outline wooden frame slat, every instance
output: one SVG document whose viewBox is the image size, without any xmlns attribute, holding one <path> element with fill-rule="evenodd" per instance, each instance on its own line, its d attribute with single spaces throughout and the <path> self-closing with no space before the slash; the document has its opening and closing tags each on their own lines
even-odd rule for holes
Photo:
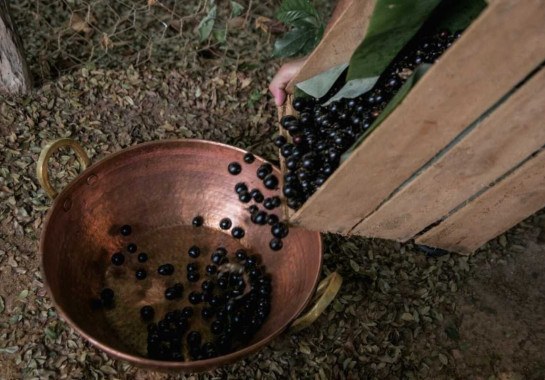
<svg viewBox="0 0 545 380">
<path fill-rule="evenodd" d="M 354 229 L 354 234 L 404 241 L 410 239 L 430 225 L 438 221 L 444 216 L 482 189 L 513 168 L 545 145 L 545 120 L 543 116 L 545 108 L 545 68 L 541 70 L 504 102 L 487 118 L 481 122 L 459 142 L 390 199 Z"/>
<path fill-rule="evenodd" d="M 416 243 L 438 247 L 452 251 L 469 254 L 491 239 L 528 217 L 545 205 L 545 150 L 541 150 L 537 155 L 526 162 L 497 184 L 439 224 L 416 239 Z"/>
<path fill-rule="evenodd" d="M 342 233 L 350 233 L 357 224 L 372 212 L 405 181 L 434 156 L 545 59 L 545 29 L 542 24 L 545 17 L 545 2 L 537 0 L 521 2 L 514 0 L 497 0 L 489 5 L 465 33 L 428 72 L 407 97 L 377 130 L 373 132 L 299 211 L 291 218 L 292 222 L 310 229 Z"/>
</svg>

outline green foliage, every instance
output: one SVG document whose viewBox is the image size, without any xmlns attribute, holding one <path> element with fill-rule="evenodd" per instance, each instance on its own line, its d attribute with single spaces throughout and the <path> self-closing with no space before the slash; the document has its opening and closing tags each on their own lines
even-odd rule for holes
<svg viewBox="0 0 545 380">
<path fill-rule="evenodd" d="M 248 99 L 247 103 L 248 107 L 253 108 L 256 103 L 261 99 L 262 95 L 260 91 L 256 89 L 257 90 L 253 90 Z"/>
<path fill-rule="evenodd" d="M 199 41 L 202 42 L 208 39 L 210 36 L 214 27 L 217 15 L 217 6 L 213 5 L 210 9 L 207 15 L 203 18 L 199 24 L 198 29 L 199 37 Z"/>
<path fill-rule="evenodd" d="M 199 42 L 203 42 L 212 40 L 221 44 L 226 42 L 228 33 L 227 26 L 223 25 L 225 20 L 218 20 L 218 9 L 214 0 L 210 0 L 210 7 L 208 12 L 200 22 L 198 26 Z M 229 17 L 232 18 L 240 16 L 244 10 L 244 6 L 237 2 L 230 0 L 230 10 Z"/>
<path fill-rule="evenodd" d="M 240 15 L 244 9 L 244 6 L 237 2 L 232 0 L 230 1 L 231 7 L 231 13 L 232 17 L 236 17 Z"/>
<path fill-rule="evenodd" d="M 323 34 L 324 28 L 324 21 L 313 5 L 307 0 L 283 0 L 283 1 L 276 15 L 277 19 L 287 25 L 290 29 L 281 37 L 277 38 L 274 45 L 273 56 L 278 57 L 291 57 L 306 54 L 313 50 L 320 40 Z"/>
<path fill-rule="evenodd" d="M 298 23 L 303 22 L 312 24 L 319 26 L 322 22 L 321 18 L 317 11 L 309 0 L 284 0 L 281 5 L 275 17 L 280 21 L 290 26 L 297 26 Z"/>
</svg>

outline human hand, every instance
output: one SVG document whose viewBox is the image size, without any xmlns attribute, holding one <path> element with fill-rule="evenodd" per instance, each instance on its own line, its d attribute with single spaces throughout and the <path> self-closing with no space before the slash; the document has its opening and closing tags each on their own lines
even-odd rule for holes
<svg viewBox="0 0 545 380">
<path fill-rule="evenodd" d="M 277 106 L 280 106 L 284 104 L 286 98 L 286 94 L 285 90 L 287 85 L 299 71 L 303 65 L 307 57 L 304 57 L 299 59 L 288 62 L 281 66 L 281 67 L 273 78 L 269 86 L 269 90 L 273 96 Z"/>
</svg>

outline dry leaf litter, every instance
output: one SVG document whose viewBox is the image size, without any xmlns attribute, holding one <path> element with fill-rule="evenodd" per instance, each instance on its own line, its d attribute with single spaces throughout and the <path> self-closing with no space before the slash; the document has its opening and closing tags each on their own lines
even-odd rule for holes
<svg viewBox="0 0 545 380">
<path fill-rule="evenodd" d="M 74 138 L 84 146 L 93 162 L 136 143 L 174 138 L 201 138 L 241 146 L 274 161 L 277 157 L 269 138 L 276 132 L 276 116 L 266 92 L 268 82 L 278 66 L 270 63 L 270 37 L 251 25 L 260 17 L 272 18 L 273 4 L 263 3 L 251 9 L 246 27 L 228 38 L 229 49 L 219 50 L 221 57 L 198 53 L 215 47 L 198 45 L 189 25 L 187 33 L 165 41 L 151 33 L 156 24 L 134 23 L 126 38 L 149 32 L 153 48 L 145 64 L 135 61 L 139 44 L 127 41 L 133 55 L 116 46 L 115 32 L 98 55 L 93 42 L 100 43 L 94 23 L 110 25 L 107 17 L 125 17 L 119 9 L 134 9 L 147 15 L 137 2 L 88 2 L 62 1 L 57 4 L 21 1 L 13 10 L 24 40 L 34 77 L 40 85 L 29 95 L 19 98 L 2 97 L 0 106 L 0 379 L 57 379 L 301 379 L 482 378 L 486 379 L 545 378 L 545 326 L 544 214 L 535 215 L 485 246 L 472 258 L 453 254 L 429 259 L 413 246 L 373 239 L 325 236 L 324 276 L 336 269 L 345 279 L 340 294 L 312 328 L 297 334 L 285 333 L 260 352 L 233 365 L 203 374 L 171 375 L 149 372 L 113 359 L 88 344 L 59 319 L 45 291 L 39 269 L 38 244 L 43 218 L 51 203 L 35 179 L 35 164 L 42 147 L 49 141 L 62 137 Z M 51 162 L 51 176 L 60 189 L 79 173 L 77 161 L 70 151 L 60 151 Z M 63 65 L 65 50 L 52 47 L 51 30 L 57 30 L 61 46 L 67 37 L 79 41 L 76 64 Z M 182 20 L 196 24 L 204 3 L 194 1 L 175 12 L 193 15 Z M 178 2 L 147 2 L 152 5 L 177 6 Z M 84 11 L 92 9 L 94 20 Z"/>
</svg>

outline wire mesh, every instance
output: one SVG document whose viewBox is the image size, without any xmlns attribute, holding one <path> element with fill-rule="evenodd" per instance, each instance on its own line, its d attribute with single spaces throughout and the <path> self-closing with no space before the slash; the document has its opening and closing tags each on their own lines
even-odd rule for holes
<svg viewBox="0 0 545 380">
<path fill-rule="evenodd" d="M 200 54 L 215 54 L 209 52 L 214 42 L 199 43 L 196 31 L 200 22 L 215 2 L 211 0 L 185 1 L 167 0 L 63 0 L 52 2 L 48 0 L 23 0 L 10 2 L 11 12 L 24 43 L 26 58 L 36 79 L 40 80 L 53 78 L 68 70 L 87 65 L 99 65 L 103 67 L 115 67 L 121 65 L 141 66 L 160 61 L 162 67 L 185 67 Z M 218 19 L 223 18 L 224 26 L 228 26 L 230 7 L 229 2 L 218 3 Z M 244 6 L 244 14 L 238 17 L 245 24 L 250 24 L 249 17 L 252 0 L 239 2 Z M 265 2 L 256 6 L 271 10 L 271 5 Z M 221 54 L 228 54 L 229 46 L 223 46 Z"/>
</svg>

